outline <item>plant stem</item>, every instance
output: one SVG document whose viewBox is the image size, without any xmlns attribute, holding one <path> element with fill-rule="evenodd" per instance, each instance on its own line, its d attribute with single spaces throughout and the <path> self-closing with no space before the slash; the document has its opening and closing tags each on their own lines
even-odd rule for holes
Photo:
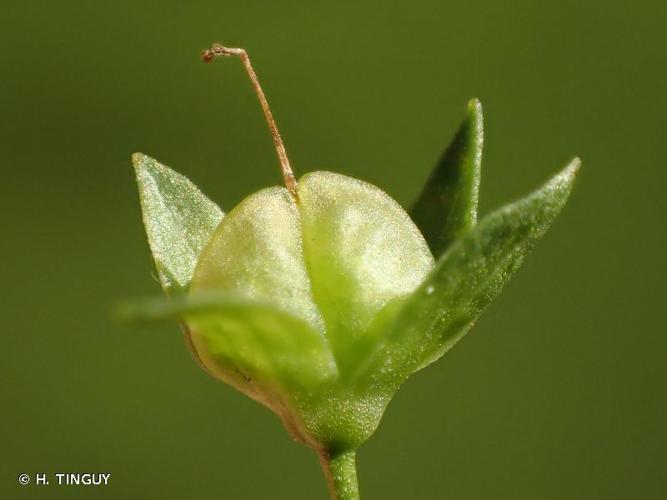
<svg viewBox="0 0 667 500">
<path fill-rule="evenodd" d="M 356 469 L 356 455 L 355 451 L 349 451 L 344 453 L 332 454 L 324 452 L 320 455 L 320 459 L 329 487 L 330 494 L 332 500 L 359 500 L 359 492 Z"/>
</svg>

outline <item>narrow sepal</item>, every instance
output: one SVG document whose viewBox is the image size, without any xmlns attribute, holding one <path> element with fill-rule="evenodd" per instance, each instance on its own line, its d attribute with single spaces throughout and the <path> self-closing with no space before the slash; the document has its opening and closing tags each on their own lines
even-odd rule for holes
<svg viewBox="0 0 667 500">
<path fill-rule="evenodd" d="M 580 162 L 577 158 L 541 188 L 527 197 L 494 212 L 485 218 L 471 231 L 453 243 L 447 252 L 440 258 L 432 272 L 404 304 L 394 323 L 367 367 L 368 372 L 387 374 L 399 383 L 412 373 L 436 360 L 454 345 L 469 329 L 487 305 L 498 296 L 504 286 L 518 269 L 537 241 L 547 230 L 564 206 L 570 194 Z"/>
<path fill-rule="evenodd" d="M 456 134 L 432 172 L 420 195 L 410 211 L 410 215 L 423 234 L 432 252 L 436 257 L 442 254 L 454 240 L 473 227 L 476 223 L 483 141 L 483 118 L 481 102 L 473 98 L 468 104 L 467 114 Z"/>
<path fill-rule="evenodd" d="M 308 323 L 270 304 L 230 295 L 212 293 L 171 299 L 163 298 L 133 301 L 123 304 L 117 312 L 118 316 L 128 322 L 139 323 L 171 319 L 178 319 L 185 322 L 194 337 L 195 344 L 204 349 L 207 366 L 214 375 L 222 368 L 227 369 L 231 366 L 254 384 L 261 386 L 270 393 L 282 389 L 305 391 L 334 378 L 337 374 L 335 362 L 322 333 L 314 330 Z"/>
</svg>

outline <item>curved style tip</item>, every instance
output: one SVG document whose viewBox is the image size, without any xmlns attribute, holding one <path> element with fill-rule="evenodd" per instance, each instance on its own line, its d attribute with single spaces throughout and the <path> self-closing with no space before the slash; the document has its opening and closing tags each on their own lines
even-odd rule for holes
<svg viewBox="0 0 667 500">
<path fill-rule="evenodd" d="M 201 56 L 204 63 L 208 63 L 212 61 L 214 59 L 214 55 L 212 51 L 209 49 L 205 49 L 201 51 Z"/>
<path fill-rule="evenodd" d="M 210 49 L 203 50 L 201 54 L 204 62 L 209 64 L 215 57 L 222 56 L 239 56 L 244 66 L 249 77 L 264 113 L 267 124 L 271 133 L 286 187 L 295 200 L 298 200 L 297 183 L 290 164 L 283 141 L 265 95 L 245 49 L 226 47 L 219 43 L 214 43 Z"/>
</svg>

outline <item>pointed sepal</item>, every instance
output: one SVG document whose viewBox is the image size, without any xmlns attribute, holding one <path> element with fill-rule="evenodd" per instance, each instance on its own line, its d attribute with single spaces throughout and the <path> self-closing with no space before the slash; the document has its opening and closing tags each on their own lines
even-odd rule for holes
<svg viewBox="0 0 667 500">
<path fill-rule="evenodd" d="M 537 240 L 544 235 L 564 206 L 571 192 L 580 161 L 576 159 L 541 188 L 527 197 L 494 212 L 485 218 L 472 230 L 454 242 L 419 288 L 406 301 L 397 316 L 394 325 L 388 332 L 368 365 L 366 373 L 387 374 L 399 384 L 412 373 L 435 361 L 463 337 L 487 305 L 498 296 L 504 286 L 519 268 Z"/>
<path fill-rule="evenodd" d="M 153 159 L 140 153 L 135 153 L 132 157 L 137 179 L 144 223 L 150 247 L 163 289 L 167 292 L 182 291 L 189 286 L 199 254 L 224 216 L 220 208 L 203 194 L 195 185 L 184 176 Z"/>
<path fill-rule="evenodd" d="M 481 102 L 473 98 L 468 104 L 467 114 L 457 133 L 439 161 L 410 212 L 412 218 L 426 239 L 433 254 L 438 258 L 456 238 L 473 228 L 476 223 L 483 140 L 483 118 Z"/>
</svg>

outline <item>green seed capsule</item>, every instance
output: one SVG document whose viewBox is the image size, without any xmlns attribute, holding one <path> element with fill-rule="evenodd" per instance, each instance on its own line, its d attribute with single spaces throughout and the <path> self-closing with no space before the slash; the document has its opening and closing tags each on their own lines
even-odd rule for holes
<svg viewBox="0 0 667 500">
<path fill-rule="evenodd" d="M 481 104 L 471 100 L 465 121 L 409 214 L 379 188 L 362 181 L 330 172 L 312 172 L 295 181 L 277 128 L 245 51 L 216 46 L 203 54 L 207 61 L 217 56 L 240 55 L 248 70 L 271 128 L 287 187 L 271 187 L 252 194 L 226 215 L 187 179 L 141 153 L 133 156 L 149 242 L 164 290 L 172 296 L 169 301 L 141 305 L 134 315 L 152 318 L 173 316 L 181 321 L 190 348 L 205 370 L 276 412 L 294 438 L 314 448 L 323 460 L 334 498 L 358 498 L 353 452 L 372 435 L 396 389 L 413 373 L 436 360 L 465 335 L 484 308 L 494 299 L 565 205 L 580 163 L 576 159 L 538 191 L 477 221 L 477 204 L 483 130 Z"/>
</svg>

